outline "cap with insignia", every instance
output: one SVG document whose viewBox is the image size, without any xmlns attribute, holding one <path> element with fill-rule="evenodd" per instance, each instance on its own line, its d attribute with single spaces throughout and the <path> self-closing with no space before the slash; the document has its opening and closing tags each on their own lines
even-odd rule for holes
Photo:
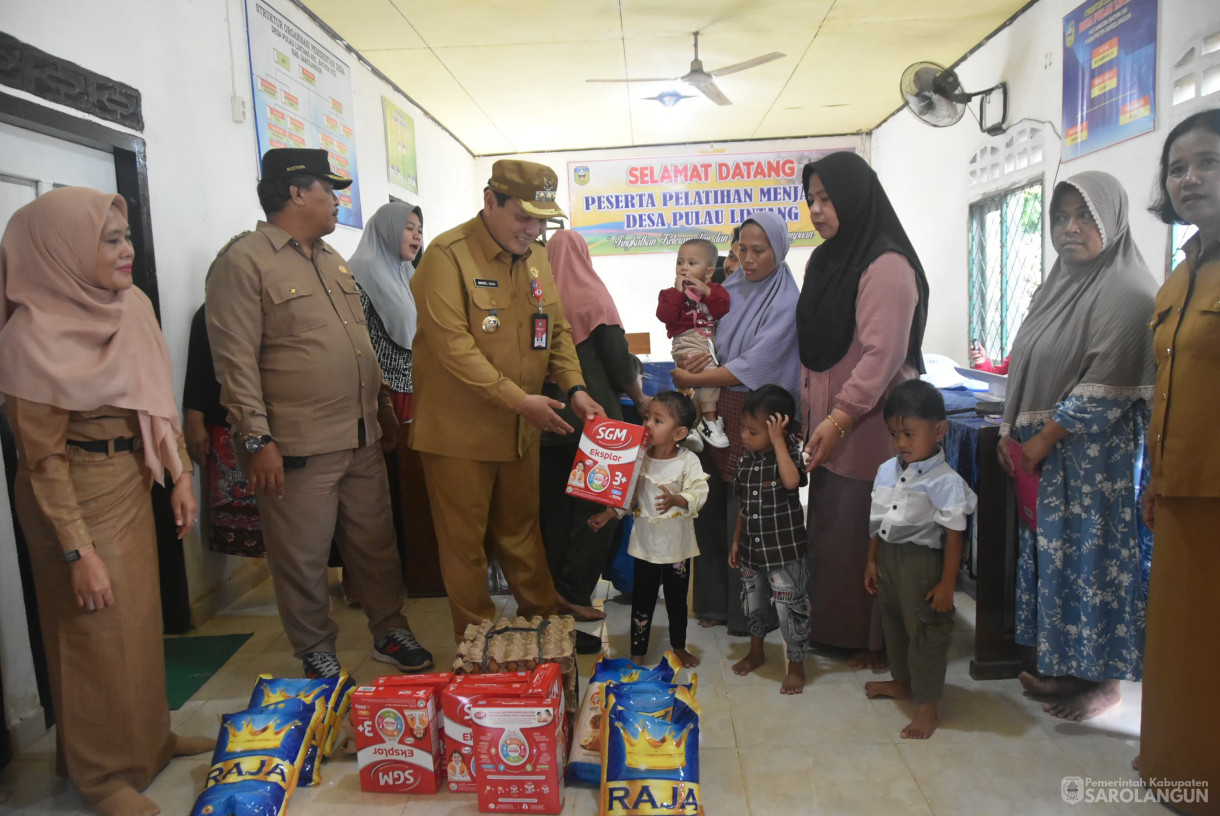
<svg viewBox="0 0 1220 816">
<path fill-rule="evenodd" d="M 517 200 L 528 214 L 536 218 L 567 217 L 556 203 L 557 175 L 551 168 L 541 164 L 518 160 L 497 160 L 493 166 L 488 185 L 493 191 L 508 195 Z"/>
<path fill-rule="evenodd" d="M 332 172 L 327 151 L 323 149 L 274 148 L 267 151 L 262 158 L 262 179 L 271 180 L 305 174 L 328 180 L 335 189 L 344 189 L 352 184 L 352 179 L 337 175 Z"/>
</svg>

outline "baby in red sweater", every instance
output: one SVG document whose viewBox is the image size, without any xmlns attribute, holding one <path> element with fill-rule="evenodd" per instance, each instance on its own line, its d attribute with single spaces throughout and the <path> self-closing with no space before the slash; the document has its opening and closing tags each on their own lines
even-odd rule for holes
<svg viewBox="0 0 1220 816">
<path fill-rule="evenodd" d="M 730 297 L 720 284 L 710 282 L 719 255 L 715 244 L 702 238 L 684 242 L 679 249 L 676 263 L 677 275 L 674 285 L 660 291 L 656 316 L 666 325 L 668 337 L 672 340 L 671 352 L 675 362 L 691 352 L 708 351 L 715 359 L 714 338 L 717 322 L 729 311 Z M 720 388 L 695 388 L 693 398 L 702 417 L 696 429 L 707 443 L 718 448 L 728 448 L 729 441 L 716 409 Z"/>
</svg>

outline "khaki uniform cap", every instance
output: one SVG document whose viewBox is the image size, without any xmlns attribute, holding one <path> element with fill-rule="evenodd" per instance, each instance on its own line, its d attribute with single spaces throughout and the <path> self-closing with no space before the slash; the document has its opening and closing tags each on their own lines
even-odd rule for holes
<svg viewBox="0 0 1220 816">
<path fill-rule="evenodd" d="M 536 218 L 567 217 L 556 203 L 557 176 L 551 168 L 541 164 L 518 160 L 500 160 L 494 163 L 488 186 L 494 191 L 508 195 L 518 201 L 528 214 Z"/>
</svg>

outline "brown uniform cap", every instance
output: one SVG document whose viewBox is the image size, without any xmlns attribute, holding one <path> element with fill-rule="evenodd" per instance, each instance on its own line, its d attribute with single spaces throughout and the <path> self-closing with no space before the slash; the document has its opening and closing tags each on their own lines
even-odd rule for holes
<svg viewBox="0 0 1220 816">
<path fill-rule="evenodd" d="M 517 200 L 528 214 L 536 218 L 567 217 L 556 203 L 557 176 L 551 168 L 541 164 L 518 160 L 498 160 L 493 166 L 488 186 L 494 191 L 508 195 Z"/>
</svg>

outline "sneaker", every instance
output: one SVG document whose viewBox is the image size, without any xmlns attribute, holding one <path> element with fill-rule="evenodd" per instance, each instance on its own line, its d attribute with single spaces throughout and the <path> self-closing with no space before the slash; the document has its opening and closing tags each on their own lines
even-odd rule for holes
<svg viewBox="0 0 1220 816">
<path fill-rule="evenodd" d="M 690 432 L 681 442 L 694 453 L 701 453 L 704 449 L 704 441 L 700 434 L 697 426 L 690 431 Z"/>
<path fill-rule="evenodd" d="M 390 630 L 387 636 L 375 642 L 372 657 L 378 661 L 395 665 L 403 671 L 417 671 L 433 666 L 433 655 L 422 647 L 409 628 L 396 628 Z"/>
<path fill-rule="evenodd" d="M 708 444 L 716 448 L 724 449 L 730 447 L 730 441 L 725 431 L 722 419 L 718 417 L 715 421 L 710 422 L 705 418 L 700 421 L 699 426 L 700 433 Z"/>
<path fill-rule="evenodd" d="M 311 679 L 338 677 L 342 671 L 341 665 L 335 654 L 327 652 L 312 652 L 304 655 L 302 659 L 305 677 Z"/>
</svg>

